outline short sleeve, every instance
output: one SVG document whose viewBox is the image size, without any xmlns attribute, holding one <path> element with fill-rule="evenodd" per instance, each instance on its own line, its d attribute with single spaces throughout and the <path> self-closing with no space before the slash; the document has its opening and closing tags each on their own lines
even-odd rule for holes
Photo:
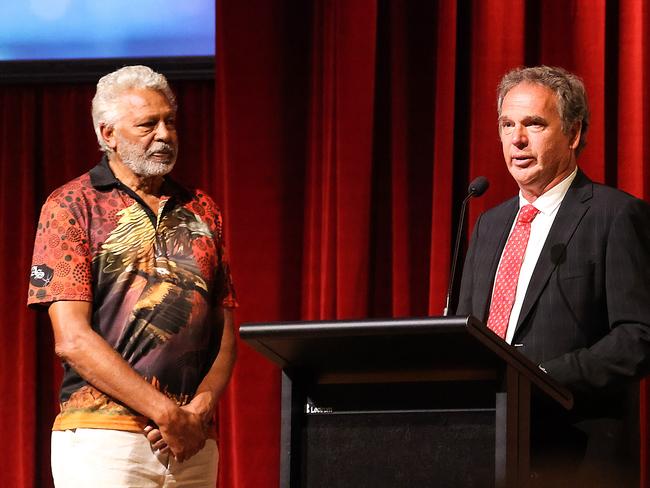
<svg viewBox="0 0 650 488">
<path fill-rule="evenodd" d="M 215 303 L 221 304 L 224 308 L 237 308 L 238 304 L 235 290 L 228 260 L 224 244 L 218 249 L 218 263 L 215 275 Z"/>
<path fill-rule="evenodd" d="M 92 259 L 87 231 L 80 220 L 85 220 L 80 210 L 73 211 L 68 203 L 51 196 L 42 208 L 36 234 L 29 281 L 28 306 L 47 305 L 55 301 L 66 300 L 93 301 L 92 288 L 91 265 Z"/>
<path fill-rule="evenodd" d="M 214 212 L 215 226 L 216 228 L 214 237 L 217 251 L 217 263 L 214 281 L 215 302 L 226 308 L 236 308 L 238 305 L 228 257 L 226 250 L 223 228 L 223 222 L 221 212 L 216 206 Z"/>
<path fill-rule="evenodd" d="M 207 273 L 211 276 L 212 287 L 211 301 L 214 305 L 218 305 L 227 308 L 237 308 L 238 304 L 225 243 L 223 219 L 222 214 L 219 208 L 215 203 L 206 193 L 201 190 L 196 190 L 195 196 L 195 200 L 192 206 L 192 210 L 199 215 L 207 224 L 210 230 L 214 247 L 214 251 L 216 255 L 214 260 L 210 260 L 211 264 L 214 268 Z"/>
</svg>

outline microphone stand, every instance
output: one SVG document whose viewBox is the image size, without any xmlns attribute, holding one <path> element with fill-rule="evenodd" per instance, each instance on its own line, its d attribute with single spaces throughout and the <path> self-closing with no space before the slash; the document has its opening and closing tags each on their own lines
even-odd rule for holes
<svg viewBox="0 0 650 488">
<path fill-rule="evenodd" d="M 469 186 L 467 195 L 462 202 L 459 225 L 458 225 L 453 255 L 452 259 L 451 268 L 445 307 L 443 311 L 443 316 L 450 316 L 450 305 L 457 263 L 461 237 L 463 231 L 467 202 L 474 196 L 479 196 L 483 195 L 489 186 L 489 181 L 484 176 L 479 176 L 472 181 Z"/>
<path fill-rule="evenodd" d="M 443 312 L 443 316 L 450 316 L 450 304 L 458 256 L 460 246 L 460 242 L 464 225 L 464 218 L 466 211 L 466 207 L 467 203 L 474 194 L 471 190 L 462 202 L 459 226 L 458 226 L 452 260 L 450 275 L 450 280 L 449 280 L 445 306 Z"/>
</svg>

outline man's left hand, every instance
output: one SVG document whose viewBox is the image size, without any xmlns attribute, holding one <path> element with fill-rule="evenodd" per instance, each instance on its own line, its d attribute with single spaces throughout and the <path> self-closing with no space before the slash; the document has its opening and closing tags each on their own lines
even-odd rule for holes
<svg viewBox="0 0 650 488">
<path fill-rule="evenodd" d="M 214 409 L 210 407 L 209 402 L 205 402 L 203 396 L 197 396 L 188 404 L 181 407 L 181 408 L 196 414 L 200 415 L 203 421 L 206 433 L 209 432 L 209 428 L 213 418 Z M 156 426 L 148 425 L 144 428 L 144 433 L 151 445 L 153 450 L 161 453 L 165 453 L 169 452 L 169 448 L 167 444 L 164 440 L 160 431 Z"/>
</svg>

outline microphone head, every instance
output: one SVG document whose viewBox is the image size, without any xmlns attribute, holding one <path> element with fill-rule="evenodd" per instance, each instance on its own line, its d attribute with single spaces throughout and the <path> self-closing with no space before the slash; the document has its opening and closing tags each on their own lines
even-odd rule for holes
<svg viewBox="0 0 650 488">
<path fill-rule="evenodd" d="M 468 188 L 468 194 L 478 197 L 484 194 L 486 190 L 487 190 L 489 186 L 489 182 L 487 178 L 483 176 L 480 176 L 473 179 Z"/>
</svg>

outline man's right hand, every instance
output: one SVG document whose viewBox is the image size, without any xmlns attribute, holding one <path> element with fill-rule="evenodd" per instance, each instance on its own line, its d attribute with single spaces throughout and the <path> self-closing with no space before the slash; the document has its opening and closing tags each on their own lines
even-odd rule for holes
<svg viewBox="0 0 650 488">
<path fill-rule="evenodd" d="M 176 407 L 172 411 L 159 420 L 158 427 L 162 440 L 176 460 L 181 462 L 191 457 L 204 447 L 208 434 L 207 430 L 201 416 L 193 412 L 181 407 Z M 148 432 L 147 436 L 150 441 L 155 434 L 155 429 Z"/>
</svg>

